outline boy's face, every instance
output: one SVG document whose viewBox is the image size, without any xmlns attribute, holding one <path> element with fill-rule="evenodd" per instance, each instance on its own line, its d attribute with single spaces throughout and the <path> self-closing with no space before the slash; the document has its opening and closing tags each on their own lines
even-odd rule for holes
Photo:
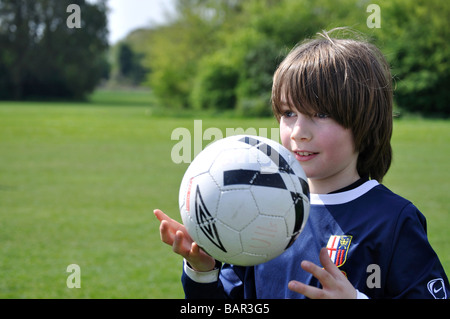
<svg viewBox="0 0 450 319">
<path fill-rule="evenodd" d="M 353 139 L 353 135 L 350 129 L 346 129 L 331 118 L 324 114 L 317 114 L 314 116 L 305 115 L 297 111 L 293 111 L 286 107 L 280 120 L 280 132 L 282 143 L 285 147 L 294 152 L 296 158 L 302 166 L 309 180 L 310 188 L 312 193 L 328 193 L 347 186 L 359 179 L 359 177 L 356 166 L 357 164 L 358 154 L 355 150 Z"/>
</svg>

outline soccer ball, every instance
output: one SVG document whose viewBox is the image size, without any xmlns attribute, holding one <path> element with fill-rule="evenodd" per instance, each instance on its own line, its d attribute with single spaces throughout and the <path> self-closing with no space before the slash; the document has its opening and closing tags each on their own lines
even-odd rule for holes
<svg viewBox="0 0 450 319">
<path fill-rule="evenodd" d="M 206 252 L 217 260 L 235 265 L 249 266 L 266 262 L 278 256 L 291 246 L 302 230 L 307 220 L 309 212 L 309 190 L 305 174 L 300 165 L 291 152 L 278 143 L 266 138 L 247 135 L 236 135 L 219 140 L 209 145 L 195 158 L 186 171 L 181 183 L 179 195 L 179 205 L 183 223 L 193 240 Z"/>
</svg>

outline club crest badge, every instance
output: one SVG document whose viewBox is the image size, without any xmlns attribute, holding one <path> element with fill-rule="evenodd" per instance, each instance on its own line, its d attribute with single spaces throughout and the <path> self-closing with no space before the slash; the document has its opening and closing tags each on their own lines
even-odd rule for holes
<svg viewBox="0 0 450 319">
<path fill-rule="evenodd" d="M 342 266 L 345 262 L 347 258 L 348 251 L 352 240 L 352 236 L 348 235 L 331 235 L 328 241 L 327 248 L 329 256 L 334 264 L 338 267 Z"/>
</svg>

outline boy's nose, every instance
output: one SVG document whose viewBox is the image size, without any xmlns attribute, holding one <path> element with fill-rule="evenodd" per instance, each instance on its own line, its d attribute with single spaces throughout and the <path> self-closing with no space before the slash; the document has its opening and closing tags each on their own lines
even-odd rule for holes
<svg viewBox="0 0 450 319">
<path fill-rule="evenodd" d="M 297 116 L 297 120 L 291 134 L 291 140 L 298 141 L 307 141 L 311 140 L 312 136 L 307 117 L 301 114 Z"/>
</svg>

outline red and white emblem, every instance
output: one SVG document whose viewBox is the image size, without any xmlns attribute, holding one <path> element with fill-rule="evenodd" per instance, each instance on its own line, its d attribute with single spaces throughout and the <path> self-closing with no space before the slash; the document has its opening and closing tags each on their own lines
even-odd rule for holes
<svg viewBox="0 0 450 319">
<path fill-rule="evenodd" d="M 351 244 L 352 236 L 348 235 L 332 235 L 329 239 L 327 246 L 327 251 L 328 249 L 329 256 L 334 264 L 338 267 L 342 266 L 345 263 L 350 245 Z"/>
</svg>

